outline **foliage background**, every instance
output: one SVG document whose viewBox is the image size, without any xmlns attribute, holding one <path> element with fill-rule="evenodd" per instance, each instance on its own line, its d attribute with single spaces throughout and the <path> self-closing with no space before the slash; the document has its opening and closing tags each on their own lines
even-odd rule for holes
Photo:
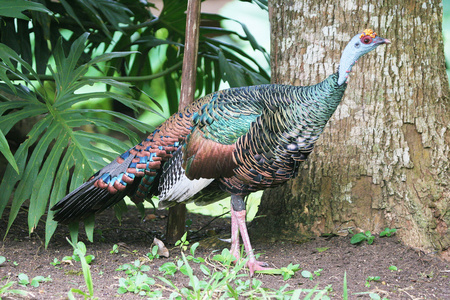
<svg viewBox="0 0 450 300">
<path fill-rule="evenodd" d="M 52 219 L 54 213 L 48 209 L 70 190 L 74 189 L 109 161 L 138 142 L 166 118 L 177 111 L 184 43 L 186 0 L 165 0 L 158 17 L 150 9 L 155 7 L 153 3 L 134 0 L 61 1 L 39 0 L 0 0 L 0 150 L 9 163 L 0 184 L 0 215 L 4 216 L 4 208 L 10 204 L 7 233 L 21 208 L 28 209 L 28 225 L 30 233 L 45 218 L 47 245 L 57 225 Z M 267 68 L 269 59 L 268 54 L 256 41 L 248 28 L 242 23 L 219 15 L 202 13 L 201 22 L 196 97 L 216 91 L 226 82 L 230 87 L 268 83 L 270 78 Z M 265 58 L 265 64 L 255 59 L 253 54 L 241 49 L 242 43 L 247 43 Z M 254 9 L 267 10 L 267 1 L 253 0 Z M 88 236 L 92 236 L 94 219 L 84 221 Z M 221 26 L 226 21 L 239 26 L 239 30 L 231 30 Z M 125 207 L 122 202 L 117 209 L 118 217 Z"/>
</svg>

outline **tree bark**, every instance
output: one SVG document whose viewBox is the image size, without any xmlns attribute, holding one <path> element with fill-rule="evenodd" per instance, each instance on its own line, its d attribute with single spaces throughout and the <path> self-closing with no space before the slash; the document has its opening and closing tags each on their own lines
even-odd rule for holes
<svg viewBox="0 0 450 300">
<path fill-rule="evenodd" d="M 275 83 L 310 85 L 321 81 L 337 70 L 341 52 L 351 37 L 366 28 L 372 28 L 381 36 L 391 40 L 392 44 L 380 47 L 360 59 L 353 69 L 344 99 L 331 119 L 308 161 L 303 166 L 297 178 L 278 188 L 266 191 L 263 195 L 258 215 L 266 217 L 256 219 L 256 229 L 267 235 L 269 227 L 275 236 L 291 239 L 342 231 L 355 227 L 377 233 L 386 227 L 398 229 L 398 235 L 405 244 L 425 250 L 444 250 L 450 247 L 450 178 L 449 169 L 450 121 L 449 83 L 446 73 L 441 29 L 442 5 L 440 0 L 422 1 L 405 0 L 387 1 L 352 1 L 298 0 L 294 1 L 270 0 L 269 4 L 272 29 L 272 78 Z"/>
<path fill-rule="evenodd" d="M 179 107 L 178 108 L 180 112 L 182 110 L 187 106 L 194 101 L 195 89 L 196 83 L 198 46 L 199 36 L 200 17 L 201 5 L 201 0 L 188 0 L 186 22 L 185 48 L 184 52 L 182 78 L 181 87 Z M 168 220 L 166 232 L 166 242 L 172 244 L 181 239 L 185 232 L 186 204 L 183 203 L 179 203 L 169 209 Z"/>
</svg>

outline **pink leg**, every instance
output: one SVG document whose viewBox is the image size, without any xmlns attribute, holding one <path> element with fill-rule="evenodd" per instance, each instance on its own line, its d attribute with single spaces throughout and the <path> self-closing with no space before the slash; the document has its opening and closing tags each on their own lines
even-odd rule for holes
<svg viewBox="0 0 450 300">
<path fill-rule="evenodd" d="M 246 210 L 241 210 L 243 211 L 232 211 L 232 219 L 233 215 L 237 220 L 236 221 L 241 234 L 244 245 L 247 255 L 249 259 L 247 265 L 250 271 L 250 275 L 253 277 L 254 271 L 261 270 L 266 270 L 271 269 L 265 267 L 268 263 L 257 261 L 255 258 L 248 233 L 247 228 L 245 221 L 246 214 Z M 233 225 L 233 220 L 232 223 Z M 232 246 L 233 248 L 233 243 Z M 234 216 L 233 213 L 234 212 Z"/>
<path fill-rule="evenodd" d="M 235 264 L 240 258 L 240 245 L 239 228 L 237 218 L 236 218 L 234 209 L 231 206 L 231 246 L 230 250 L 231 254 L 236 258 Z"/>
</svg>

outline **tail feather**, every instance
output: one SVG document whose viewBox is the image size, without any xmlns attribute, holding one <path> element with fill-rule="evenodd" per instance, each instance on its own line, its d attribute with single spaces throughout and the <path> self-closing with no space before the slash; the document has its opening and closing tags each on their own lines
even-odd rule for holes
<svg viewBox="0 0 450 300">
<path fill-rule="evenodd" d="M 97 178 L 94 178 L 85 183 L 78 188 L 67 195 L 54 206 L 51 209 L 56 212 L 54 216 L 54 220 L 65 224 L 81 220 L 89 216 L 102 211 L 118 202 L 126 195 L 127 191 L 121 191 L 114 194 L 110 194 L 107 189 L 102 189 L 95 186 L 94 184 Z"/>
<path fill-rule="evenodd" d="M 114 178 L 120 174 L 124 173 L 134 156 L 130 155 L 124 160 L 124 163 L 118 163 L 116 160 L 106 166 L 101 170 L 92 176 L 91 179 L 86 182 L 67 195 L 51 208 L 52 211 L 56 211 L 53 219 L 58 222 L 67 224 L 72 222 L 81 220 L 91 215 L 98 213 L 115 204 L 128 194 L 132 192 L 136 189 L 138 182 L 136 180 L 114 193 L 111 193 L 108 188 L 102 187 L 97 182 L 106 176 L 104 175 Z"/>
</svg>

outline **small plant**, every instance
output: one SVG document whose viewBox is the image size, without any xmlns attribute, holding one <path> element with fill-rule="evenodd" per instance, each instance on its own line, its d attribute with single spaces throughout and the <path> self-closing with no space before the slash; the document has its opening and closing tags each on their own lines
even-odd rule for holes
<svg viewBox="0 0 450 300">
<path fill-rule="evenodd" d="M 384 237 L 385 236 L 389 237 L 394 234 L 396 233 L 397 229 L 393 228 L 393 229 L 388 228 L 384 228 L 386 229 L 380 233 L 380 237 Z"/>
<path fill-rule="evenodd" d="M 392 265 L 388 267 L 389 270 L 394 271 L 402 271 L 398 269 L 395 265 Z"/>
<path fill-rule="evenodd" d="M 112 254 L 118 254 L 119 252 L 119 246 L 116 244 L 114 244 L 112 250 L 109 252 Z"/>
<path fill-rule="evenodd" d="M 77 253 L 77 251 L 74 251 L 74 254 L 71 256 L 67 256 L 63 257 L 62 261 L 69 261 L 73 259 L 75 261 L 80 262 L 81 260 L 80 256 Z M 86 255 L 84 258 L 87 264 L 91 264 L 91 263 L 95 258 L 95 256 L 93 255 Z M 84 243 L 83 244 L 84 246 Z"/>
<path fill-rule="evenodd" d="M 313 272 L 313 273 L 309 271 L 305 270 L 301 272 L 302 277 L 307 278 L 311 280 L 313 280 L 315 275 L 317 277 L 321 275 L 321 271 L 323 271 L 323 269 L 319 269 Z"/>
<path fill-rule="evenodd" d="M 141 295 L 156 298 L 161 298 L 163 292 L 159 291 L 151 291 L 150 285 L 151 286 L 155 284 L 155 279 L 142 272 L 149 272 L 151 268 L 147 265 L 145 265 L 138 259 L 131 264 L 125 264 L 116 269 L 116 271 L 125 271 L 126 277 L 124 278 L 119 278 L 119 287 L 116 293 L 123 294 L 128 293 L 128 292 Z M 157 257 L 157 254 L 153 252 L 156 246 L 156 253 L 157 251 L 157 245 L 152 249 L 152 253 L 148 253 L 147 256 Z"/>
<path fill-rule="evenodd" d="M 365 285 L 368 289 L 371 285 L 370 282 L 376 282 L 380 281 L 380 277 L 378 276 L 368 276 L 365 283 Z"/>
<path fill-rule="evenodd" d="M 118 271 L 126 271 L 124 272 L 128 275 L 135 275 L 139 272 L 146 272 L 150 270 L 150 267 L 147 265 L 145 265 L 138 259 L 134 261 L 133 264 L 126 264 L 119 266 L 120 267 L 115 270 Z"/>
<path fill-rule="evenodd" d="M 151 252 L 147 253 L 147 256 L 149 259 L 151 261 L 155 259 L 158 259 L 159 257 L 158 250 L 158 246 L 156 245 L 154 245 L 151 250 Z"/>
<path fill-rule="evenodd" d="M 186 258 L 188 261 L 192 261 L 196 263 L 205 263 L 205 259 L 201 257 L 195 257 L 195 252 L 200 243 L 197 242 L 193 244 L 190 249 L 190 254 L 192 255 L 187 255 Z"/>
<path fill-rule="evenodd" d="M 370 231 L 365 231 L 367 232 L 356 233 L 358 234 L 353 235 L 350 242 L 352 243 L 350 244 L 356 244 L 360 243 L 366 240 L 369 245 L 373 243 L 375 238 L 371 233 Z"/>
<path fill-rule="evenodd" d="M 137 274 L 131 276 L 127 276 L 127 278 L 119 278 L 119 287 L 117 291 L 119 294 L 123 294 L 129 292 L 143 296 L 148 295 L 151 291 L 150 286 L 155 284 L 155 280 L 147 275 L 140 272 L 135 273 Z"/>
<path fill-rule="evenodd" d="M 70 300 L 74 300 L 76 299 L 73 293 L 81 294 L 85 299 L 99 299 L 96 297 L 94 297 L 94 291 L 92 278 L 89 264 L 86 258 L 86 247 L 84 243 L 80 241 L 75 246 L 68 238 L 67 241 L 71 244 L 74 249 L 74 256 L 78 258 L 81 263 L 83 273 L 86 285 L 88 289 L 88 293 L 85 292 L 79 289 L 72 288 L 68 293 L 68 297 Z M 89 260 L 92 261 L 94 256 L 90 255 L 91 259 Z"/>
<path fill-rule="evenodd" d="M 18 284 L 25 286 L 30 285 L 34 287 L 39 287 L 40 282 L 48 282 L 53 280 L 50 278 L 50 274 L 48 277 L 38 276 L 34 277 L 30 283 L 28 275 L 24 274 L 25 273 L 20 273 L 18 276 L 19 282 L 18 280 Z"/>
<path fill-rule="evenodd" d="M 6 260 L 7 259 L 3 256 L 0 256 L 0 265 L 4 263 Z"/>
<path fill-rule="evenodd" d="M 187 249 L 188 244 L 189 246 L 189 241 L 187 241 L 187 232 L 185 232 L 183 236 L 182 236 L 180 240 L 178 240 L 175 244 L 175 246 L 180 248 L 182 251 L 186 251 Z"/>
<path fill-rule="evenodd" d="M 50 264 L 56 267 L 62 263 L 61 261 L 60 261 L 55 257 L 52 263 L 51 261 Z"/>
<path fill-rule="evenodd" d="M 163 264 L 159 269 L 159 271 L 164 272 L 163 276 L 171 275 L 172 277 L 177 271 L 181 271 L 184 274 L 186 274 L 184 263 L 182 260 L 178 260 L 176 264 L 172 262 L 168 262 Z"/>
<path fill-rule="evenodd" d="M 2 297 L 6 297 L 10 295 L 19 295 L 25 297 L 27 297 L 29 293 L 27 291 L 14 289 L 9 289 L 17 282 L 7 280 L 5 284 L 6 285 L 0 286 L 0 299 L 2 299 Z"/>
</svg>

